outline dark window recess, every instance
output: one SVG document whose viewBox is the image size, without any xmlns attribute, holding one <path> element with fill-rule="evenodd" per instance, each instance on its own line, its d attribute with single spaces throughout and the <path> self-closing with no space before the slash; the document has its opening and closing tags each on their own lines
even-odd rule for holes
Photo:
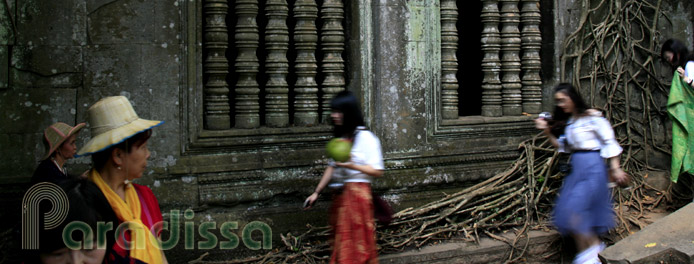
<svg viewBox="0 0 694 264">
<path fill-rule="evenodd" d="M 483 56 L 481 45 L 482 24 L 481 19 L 482 1 L 467 1 L 457 0 L 458 14 L 457 28 L 459 33 L 458 46 L 456 54 L 458 61 L 458 70 L 457 75 L 458 85 L 458 106 L 459 116 L 466 116 L 481 115 L 482 101 L 482 91 L 483 73 L 481 68 Z"/>
</svg>

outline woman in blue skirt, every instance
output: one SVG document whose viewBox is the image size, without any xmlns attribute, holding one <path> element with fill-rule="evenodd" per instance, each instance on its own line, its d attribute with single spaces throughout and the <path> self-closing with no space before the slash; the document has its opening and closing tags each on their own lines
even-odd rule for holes
<svg viewBox="0 0 694 264">
<path fill-rule="evenodd" d="M 599 263 L 598 254 L 605 246 L 600 242 L 598 235 L 606 232 L 615 225 L 615 218 L 612 208 L 612 203 L 608 186 L 608 178 L 620 185 L 627 182 L 627 176 L 620 166 L 620 156 L 622 149 L 616 140 L 612 127 L 608 121 L 599 114 L 591 114 L 584 101 L 572 85 L 564 83 L 555 87 L 554 96 L 556 104 L 552 121 L 541 118 L 535 120 L 536 127 L 543 130 L 553 144 L 561 152 L 571 153 L 571 172 L 565 178 L 557 199 L 553 213 L 553 223 L 562 235 L 569 235 L 575 240 L 578 252 L 572 263 Z"/>
</svg>

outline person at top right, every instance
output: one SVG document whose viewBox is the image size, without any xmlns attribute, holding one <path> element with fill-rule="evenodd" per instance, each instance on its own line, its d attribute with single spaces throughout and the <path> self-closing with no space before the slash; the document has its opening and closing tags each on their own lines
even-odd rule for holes
<svg viewBox="0 0 694 264">
<path fill-rule="evenodd" d="M 694 87 L 694 56 L 689 51 L 683 42 L 676 39 L 667 39 L 664 43 L 661 49 L 661 56 L 673 69 L 677 71 L 682 81 L 690 87 Z"/>
</svg>

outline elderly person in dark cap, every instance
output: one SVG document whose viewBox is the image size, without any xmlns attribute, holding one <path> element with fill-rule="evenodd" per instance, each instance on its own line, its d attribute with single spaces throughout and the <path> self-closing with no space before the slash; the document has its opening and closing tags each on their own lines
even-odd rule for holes
<svg viewBox="0 0 694 264">
<path fill-rule="evenodd" d="M 46 148 L 46 152 L 37 168 L 32 176 L 31 183 L 46 182 L 58 183 L 68 178 L 67 171 L 64 166 L 67 160 L 73 158 L 76 153 L 77 149 L 75 142 L 77 134 L 85 125 L 85 123 L 80 123 L 73 127 L 65 123 L 59 122 L 50 126 L 44 130 L 43 142 Z"/>
</svg>

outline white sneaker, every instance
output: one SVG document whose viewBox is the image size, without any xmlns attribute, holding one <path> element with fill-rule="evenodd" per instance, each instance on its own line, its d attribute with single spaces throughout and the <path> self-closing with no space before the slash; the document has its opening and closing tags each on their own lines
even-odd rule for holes
<svg viewBox="0 0 694 264">
<path fill-rule="evenodd" d="M 592 246 L 576 255 L 576 256 L 572 262 L 572 264 L 600 264 L 601 262 L 598 257 L 598 253 L 602 250 L 601 249 L 600 245 L 594 245 Z"/>
</svg>

